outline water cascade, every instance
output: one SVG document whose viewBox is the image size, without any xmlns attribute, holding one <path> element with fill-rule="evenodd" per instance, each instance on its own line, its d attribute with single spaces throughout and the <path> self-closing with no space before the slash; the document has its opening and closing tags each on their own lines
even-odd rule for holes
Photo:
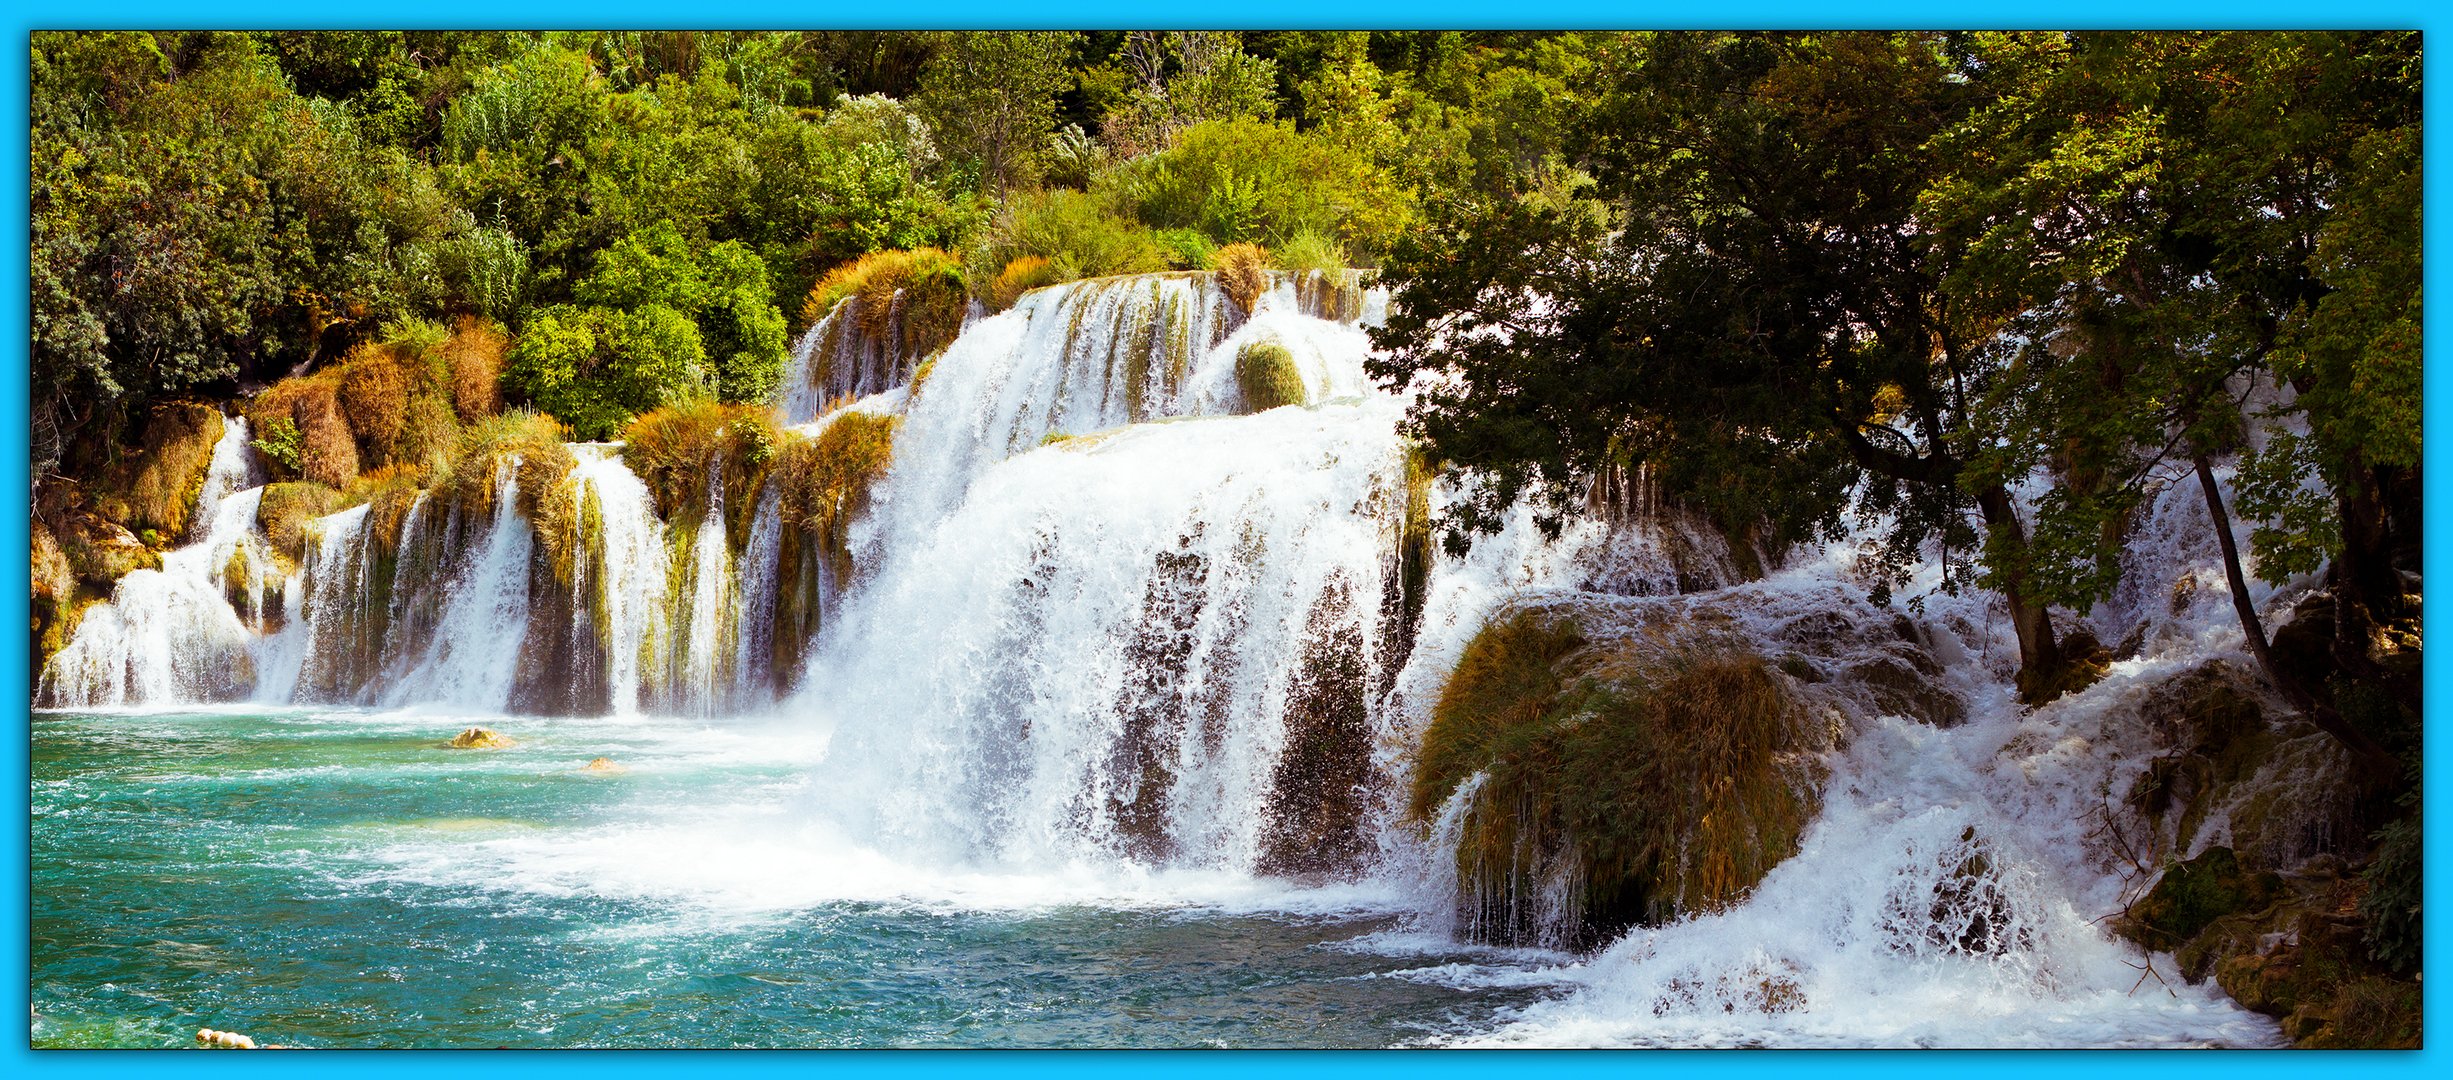
<svg viewBox="0 0 2453 1080">
<path fill-rule="evenodd" d="M 849 300 L 803 338 L 776 405 L 786 442 L 747 470 L 711 457 L 681 504 L 665 506 L 617 445 L 527 445 L 464 461 L 431 491 L 394 491 L 311 523 L 295 566 L 262 541 L 242 422 L 230 423 L 199 498 L 200 537 L 124 581 L 42 673 L 43 702 L 84 707 L 229 699 L 546 714 L 774 715 L 825 741 L 804 813 L 853 845 L 909 865 L 1102 877 L 1178 872 L 1315 884 L 1370 880 L 1406 896 L 1428 933 L 1494 938 L 1475 913 L 1518 906 L 1538 945 L 1574 911 L 1557 896 L 1582 868 L 1485 896 L 1457 872 L 1461 831 L 1498 812 L 1488 775 L 1469 777 L 1424 821 L 1401 804 L 1433 708 L 1476 632 L 1510 609 L 1555 612 L 1624 651 L 1692 630 L 1763 656 L 1812 728 L 1795 753 L 1817 808 L 1790 857 L 1729 903 L 1605 938 L 1599 958 L 1547 974 L 1569 990 L 1478 1037 L 1504 1042 L 2049 1042 L 2110 1036 L 2257 1043 L 2271 1030 L 2198 987 L 2152 1004 L 2127 997 L 2136 955 L 2092 925 L 2132 887 L 2085 823 L 2139 757 L 2135 700 L 2177 667 L 2230 651 L 2217 580 L 2194 606 L 2151 602 L 2199 564 L 2177 554 L 2137 569 L 2147 592 L 2107 608 L 2143 641 L 2098 688 L 2030 714 L 2008 698 L 2009 629 L 1981 596 L 1917 584 L 1914 615 L 1869 603 L 1846 544 L 1779 557 L 1738 544 L 1656 496 L 1642 471 L 1604 477 L 1586 519 L 1545 538 L 1529 511 L 1458 556 L 1437 550 L 1429 525 L 1457 481 L 1433 482 L 1400 433 L 1407 401 L 1366 378 L 1367 331 L 1387 300 L 1351 275 L 1279 275 L 1248 312 L 1204 273 L 1081 281 L 1031 292 L 925 357 L 857 327 Z M 1239 362 L 1262 347 L 1283 351 L 1292 405 L 1256 410 Z M 2176 552 L 2198 544 L 2186 500 L 2167 497 L 2143 531 Z"/>
</svg>

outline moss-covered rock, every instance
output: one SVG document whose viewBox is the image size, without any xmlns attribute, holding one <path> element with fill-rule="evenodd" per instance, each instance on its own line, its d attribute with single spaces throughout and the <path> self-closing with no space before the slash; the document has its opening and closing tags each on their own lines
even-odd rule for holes
<svg viewBox="0 0 2453 1080">
<path fill-rule="evenodd" d="M 156 406 L 148 416 L 135 449 L 91 479 L 86 489 L 92 510 L 139 536 L 151 534 L 160 542 L 150 545 L 161 549 L 178 545 L 195 525 L 190 521 L 215 448 L 224 432 L 224 418 L 218 410 L 202 404 L 179 402 Z"/>
<path fill-rule="evenodd" d="M 2232 848 L 2214 846 L 2195 858 L 2170 866 L 2147 896 L 2130 906 L 2121 932 L 2149 948 L 2170 951 L 2195 937 L 2209 925 L 2223 916 L 2260 910 L 2273 902 L 2282 887 L 2279 876 L 2272 873 L 2251 873 L 2242 868 Z"/>
<path fill-rule="evenodd" d="M 719 473 L 725 491 L 728 534 L 736 545 L 746 540 L 757 491 L 786 439 L 765 408 L 699 401 L 657 410 L 639 417 L 624 431 L 623 461 L 652 493 L 659 514 L 669 521 L 697 521 L 708 505 L 711 485 Z"/>
<path fill-rule="evenodd" d="M 1734 903 L 1795 849 L 1816 802 L 1805 712 L 1786 679 L 1760 656 L 1725 639 L 1639 636 L 1589 643 L 1571 621 L 1526 609 L 1493 621 L 1470 643 L 1437 706 L 1417 758 L 1410 810 L 1418 822 L 1460 812 L 1455 840 L 1462 922 L 1478 940 L 1577 947 L 1593 945 L 1633 924 L 1654 924 Z M 1469 806 L 1445 806 L 1476 773 L 1482 778 Z"/>
<path fill-rule="evenodd" d="M 1302 376 L 1289 350 L 1278 342 L 1260 341 L 1245 345 L 1237 354 L 1235 368 L 1236 381 L 1243 398 L 1245 412 L 1256 413 L 1286 405 L 1302 405 L 1307 403 L 1307 392 Z"/>
<path fill-rule="evenodd" d="M 257 521 L 274 551 L 295 565 L 304 559 L 309 521 L 332 512 L 342 501 L 342 493 L 320 484 L 301 481 L 267 485 L 263 491 L 258 509 Z"/>
</svg>

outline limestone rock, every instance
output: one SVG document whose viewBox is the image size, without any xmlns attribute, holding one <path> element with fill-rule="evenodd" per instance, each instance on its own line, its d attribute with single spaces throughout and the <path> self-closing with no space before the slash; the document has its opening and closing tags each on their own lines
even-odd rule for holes
<svg viewBox="0 0 2453 1080">
<path fill-rule="evenodd" d="M 516 740 L 485 727 L 471 727 L 452 738 L 446 746 L 453 749 L 501 749 L 516 745 Z"/>
</svg>

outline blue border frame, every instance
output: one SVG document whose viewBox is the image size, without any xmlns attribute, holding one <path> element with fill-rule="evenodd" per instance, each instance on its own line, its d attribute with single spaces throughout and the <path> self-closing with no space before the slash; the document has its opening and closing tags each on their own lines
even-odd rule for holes
<svg viewBox="0 0 2453 1080">
<path fill-rule="evenodd" d="M 2415 0 L 2350 0 L 2317 7 L 2256 0 L 2013 2 L 1973 8 L 1963 0 L 1877 0 L 1839 12 L 1808 0 L 1742 0 L 1709 5 L 1553 0 L 1504 9 L 1454 0 L 1419 0 L 1396 9 L 1343 0 L 1253 0 L 1199 11 L 1167 10 L 1131 0 L 1095 0 L 1032 8 L 958 0 L 912 9 L 842 10 L 778 0 L 735 0 L 720 10 L 677 9 L 668 3 L 437 0 L 405 13 L 347 9 L 305 0 L 197 4 L 134 0 L 100 6 L 56 0 L 29 0 L 4 20 L 11 37 L 0 53 L 1 201 L 8 216 L 8 244 L 0 253 L 0 281 L 28 281 L 28 31 L 72 27 L 221 27 L 405 28 L 466 26 L 767 28 L 771 27 L 1184 28 L 1775 28 L 1865 26 L 2271 29 L 2323 27 L 2453 30 L 2453 5 Z M 1818 1074 L 2055 1077 L 2077 1069 L 2281 1078 L 2313 1070 L 2383 1076 L 2453 1073 L 2453 1029 L 2445 1022 L 2445 991 L 2423 987 L 2433 1048 L 2418 1052 L 2193 1054 L 2147 1051 L 1812 1051 L 1748 1054 L 1721 1052 L 1498 1051 L 1504 1058 L 1393 1051 L 1206 1053 L 1191 1051 L 786 1051 L 700 1052 L 686 1058 L 549 1051 L 438 1058 L 428 1051 L 370 1051 L 347 1055 L 166 1055 L 127 1051 L 30 1051 L 12 1036 L 0 1057 L 12 1074 L 43 1076 L 179 1071 L 196 1075 L 313 1075 L 338 1066 L 361 1074 L 409 1076 L 435 1069 L 603 1076 L 676 1068 L 771 1076 L 815 1070 L 887 1075 L 1131 1076 L 1159 1069 L 1175 1076 L 1228 1076 L 1257 1068 L 1362 1077 L 1469 1076 L 1493 1067 L 1597 1075 L 1640 1069 L 1700 1070 L 1718 1076 L 1771 1076 L 1806 1068 Z M 2453 408 L 2453 308 L 2444 258 L 2426 269 L 2427 399 L 2426 529 L 2443 537 L 2453 452 L 2443 440 Z M 27 829 L 0 826 L 0 1017 L 29 1002 Z M 28 431 L 28 292 L 10 287 L 0 314 L 0 430 Z M 12 558 L 0 600 L 13 608 L 0 634 L 0 701 L 30 700 L 30 674 L 12 659 L 27 655 L 28 562 Z M 2453 798 L 2441 783 L 2426 796 L 2426 815 L 2441 823 L 2425 848 L 2436 907 L 2427 920 L 2428 955 L 2445 953 L 2445 808 Z M 2441 130 L 2426 136 L 2426 203 L 2453 206 L 2453 155 Z M 2449 34 L 2425 55 L 2427 114 L 2442 119 L 2453 90 Z M 28 741 L 0 738 L 18 821 L 27 821 Z M 2453 645 L 2426 664 L 2428 714 L 2445 716 Z M 28 551 L 28 515 L 0 514 L 0 553 Z M 29 447 L 0 436 L 0 478 L 26 475 Z M 2440 215 L 2425 220 L 2425 249 L 2444 254 L 2453 222 Z M 2426 750 L 2426 772 L 2440 778 L 2453 749 L 2441 735 Z M 2449 543 L 2428 546 L 2426 569 L 2453 575 Z"/>
</svg>

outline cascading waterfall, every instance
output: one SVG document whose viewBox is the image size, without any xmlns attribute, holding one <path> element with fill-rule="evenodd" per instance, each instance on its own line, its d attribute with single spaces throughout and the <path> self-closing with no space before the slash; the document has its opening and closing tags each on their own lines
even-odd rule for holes
<svg viewBox="0 0 2453 1080">
<path fill-rule="evenodd" d="M 1346 277 L 1281 275 L 1247 313 L 1201 273 L 1080 281 L 1027 294 L 1011 310 L 975 319 L 935 357 L 903 357 L 850 331 L 842 308 L 804 337 L 777 406 L 800 439 L 856 413 L 895 419 L 890 465 L 822 552 L 774 473 L 744 484 L 710 461 L 700 502 L 667 519 L 615 445 L 572 445 L 567 474 L 529 476 L 517 455 L 496 460 L 485 492 L 397 492 L 313 522 L 298 566 L 286 566 L 257 532 L 243 422 L 231 421 L 201 489 L 196 541 L 123 580 L 43 673 L 43 701 L 76 706 L 222 699 L 713 717 L 765 709 L 828 740 L 806 814 L 851 843 L 911 865 L 1111 876 L 1176 871 L 1318 883 L 1369 878 L 1413 897 L 1429 932 L 1462 933 L 1454 841 L 1482 786 L 1468 780 L 1426 829 L 1396 805 L 1434 702 L 1473 634 L 1508 605 L 1573 600 L 1593 619 L 1703 618 L 1749 641 L 1799 648 L 1840 677 L 1815 692 L 1836 733 L 1818 815 L 1795 855 L 1731 908 L 1628 935 L 1590 963 L 1553 974 L 1572 989 L 1485 1036 L 1503 1042 L 2083 1041 L 2091 1031 L 2258 1043 L 2271 1031 L 2198 988 L 2150 1008 L 2126 996 L 2136 956 L 2092 925 L 2124 888 L 2079 824 L 2142 751 L 2123 726 L 2125 703 L 2180 666 L 2238 648 L 2220 581 L 2184 552 L 2204 538 L 2186 492 L 2156 504 L 2136 587 L 2096 617 L 2105 635 L 2139 624 L 2145 646 L 2095 690 L 2028 714 L 2008 699 L 2009 629 L 1982 597 L 1923 590 L 1911 645 L 1951 672 L 1929 680 L 1964 704 L 1964 724 L 1915 720 L 1844 673 L 1895 659 L 1903 639 L 1849 580 L 1851 547 L 1793 553 L 1764 580 L 1738 585 L 1762 561 L 1655 498 L 1642 472 L 1604 478 L 1587 519 L 1546 539 L 1527 510 L 1459 556 L 1433 552 L 1426 521 L 1459 490 L 1423 478 L 1400 432 L 1406 400 L 1373 387 L 1362 367 L 1386 295 Z M 1288 350 L 1308 403 L 1249 415 L 1234 373 L 1239 352 L 1264 341 Z M 2199 582 L 2188 606 L 2165 601 L 2176 574 Z"/>
<path fill-rule="evenodd" d="M 245 420 L 228 417 L 198 494 L 196 540 L 163 555 L 160 568 L 134 570 L 119 581 L 110 600 L 87 611 L 71 641 L 53 658 L 43 673 L 37 699 L 48 703 L 87 705 L 155 705 L 243 696 L 252 680 L 250 616 L 259 624 L 265 601 L 264 584 L 252 570 L 263 563 L 254 524 L 262 489 L 245 487 L 250 474 Z M 232 583 L 229 573 L 235 563 L 243 577 Z"/>
</svg>

